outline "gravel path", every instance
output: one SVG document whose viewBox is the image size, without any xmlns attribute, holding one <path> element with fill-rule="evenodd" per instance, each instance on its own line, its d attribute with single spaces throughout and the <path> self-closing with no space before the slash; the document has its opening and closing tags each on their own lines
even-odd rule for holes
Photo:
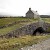
<svg viewBox="0 0 50 50">
<path fill-rule="evenodd" d="M 50 39 L 46 40 L 38 44 L 37 44 L 30 46 L 25 47 L 20 49 L 21 50 L 50 50 Z"/>
</svg>

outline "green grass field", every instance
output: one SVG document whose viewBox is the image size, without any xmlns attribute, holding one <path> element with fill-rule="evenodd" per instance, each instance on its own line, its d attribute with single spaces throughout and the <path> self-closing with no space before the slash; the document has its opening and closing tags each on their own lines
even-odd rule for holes
<svg viewBox="0 0 50 50">
<path fill-rule="evenodd" d="M 11 19 L 9 16 L 8 18 L 4 18 L 0 19 L 0 26 L 1 26 L 13 23 L 14 22 L 22 21 L 29 22 L 36 21 L 36 19 L 25 18 L 23 17 L 24 18 L 20 17 L 22 18 L 18 17 L 13 17 L 15 18 L 11 17 Z"/>
<path fill-rule="evenodd" d="M 28 24 L 34 22 L 38 21 L 38 19 L 36 19 L 30 18 L 32 19 L 28 18 L 24 18 L 20 17 L 22 18 L 18 17 L 16 18 L 10 17 L 12 18 L 4 18 L 0 19 L 0 26 L 2 26 L 10 24 L 14 22 L 16 22 L 18 24 L 15 24 L 10 27 L 8 27 L 0 29 L 0 35 L 2 35 L 12 31 L 20 27 Z M 20 23 L 18 23 L 18 22 L 19 22 Z"/>
<path fill-rule="evenodd" d="M 43 19 L 46 23 L 50 23 L 50 18 L 42 18 L 42 21 Z M 46 30 L 49 32 L 50 32 L 50 27 Z"/>
<path fill-rule="evenodd" d="M 48 23 L 50 23 L 50 18 L 43 18 L 41 19 Z"/>
<path fill-rule="evenodd" d="M 0 50 L 18 50 L 20 48 L 31 45 L 36 44 L 46 39 L 50 38 L 50 35 L 41 36 L 37 36 L 25 35 L 27 36 L 23 36 L 18 38 L 8 38 L 10 39 L 2 38 L 4 39 L 0 38 Z M 29 24 L 33 22 L 37 22 L 38 20 L 39 19 L 35 19 L 31 18 L 32 19 L 28 18 L 24 18 L 20 17 L 22 18 L 19 17 L 17 18 L 4 18 L 0 19 L 0 26 L 2 26 L 10 24 L 14 22 L 16 22 L 19 24 L 15 24 L 10 27 L 8 27 L 0 29 L 0 35 L 5 34 L 16 29 L 17 28 L 18 28 L 27 24 Z M 43 18 L 44 21 L 50 23 L 50 18 L 44 18 L 46 19 Z M 20 20 L 20 23 L 17 22 L 19 22 Z M 23 21 L 25 22 L 22 22 Z M 15 46 L 15 47 L 14 48 L 14 46 Z"/>
<path fill-rule="evenodd" d="M 0 50 L 18 50 L 18 49 L 26 46 L 30 46 L 34 44 L 40 43 L 40 42 L 49 38 L 50 38 L 50 35 L 42 36 L 37 36 L 25 35 L 27 36 L 18 37 L 20 38 L 16 38 L 4 39 L 6 38 L 0 39 Z"/>
<path fill-rule="evenodd" d="M 22 18 L 18 17 L 12 17 L 10 18 L 9 16 L 8 18 L 4 18 L 0 19 L 0 26 L 2 26 L 7 25 L 12 23 L 17 22 L 17 24 L 15 24 L 10 27 L 8 27 L 0 29 L 0 35 L 2 35 L 12 31 L 20 27 L 28 24 L 33 22 L 37 22 L 38 20 L 39 19 L 28 18 L 20 17 Z M 50 18 L 43 18 L 41 19 L 48 23 L 50 23 Z M 50 31 L 50 28 L 47 29 Z M 23 21 L 24 21 L 24 22 L 23 23 Z M 18 22 L 19 22 L 19 23 L 18 24 Z"/>
</svg>

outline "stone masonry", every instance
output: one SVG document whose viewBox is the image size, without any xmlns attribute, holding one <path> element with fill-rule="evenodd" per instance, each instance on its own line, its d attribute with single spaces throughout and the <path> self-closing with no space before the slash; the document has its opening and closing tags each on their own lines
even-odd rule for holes
<svg viewBox="0 0 50 50">
<path fill-rule="evenodd" d="M 23 26 L 15 30 L 8 33 L 4 35 L 0 35 L 0 37 L 3 37 L 1 38 L 5 37 L 6 38 L 17 37 L 25 35 L 30 35 L 28 34 L 32 35 L 35 30 L 39 27 L 38 25 L 38 21 L 37 23 L 34 23 Z M 46 31 L 48 27 L 49 29 L 50 25 L 50 24 L 46 23 L 45 24 L 43 28 L 45 28 Z"/>
</svg>

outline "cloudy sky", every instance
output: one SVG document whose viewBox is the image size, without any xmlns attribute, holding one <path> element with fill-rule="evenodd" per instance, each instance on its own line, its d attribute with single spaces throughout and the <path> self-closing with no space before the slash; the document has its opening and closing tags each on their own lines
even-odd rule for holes
<svg viewBox="0 0 50 50">
<path fill-rule="evenodd" d="M 25 16 L 25 14 L 28 10 L 30 6 L 32 9 L 32 10 L 36 11 L 37 10 L 39 14 L 49 14 L 50 16 L 50 0 L 0 0 L 0 14 L 15 15 L 20 16 Z"/>
</svg>

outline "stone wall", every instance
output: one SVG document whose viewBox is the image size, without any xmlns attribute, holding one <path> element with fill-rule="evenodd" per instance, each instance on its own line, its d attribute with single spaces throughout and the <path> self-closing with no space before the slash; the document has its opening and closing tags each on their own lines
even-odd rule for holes
<svg viewBox="0 0 50 50">
<path fill-rule="evenodd" d="M 15 30 L 8 33 L 4 35 L 0 35 L 1 38 L 5 37 L 6 38 L 17 37 L 25 35 L 30 35 L 28 34 L 32 35 L 35 30 L 39 27 L 38 24 L 39 23 L 31 23 L 33 24 L 29 24 L 21 27 Z M 46 23 L 45 22 L 45 27 L 43 28 L 48 29 L 46 28 L 50 27 L 50 24 Z"/>
<path fill-rule="evenodd" d="M 13 26 L 13 25 L 18 24 L 22 22 L 29 22 L 27 21 L 17 21 L 16 23 L 16 21 L 12 23 L 6 25 L 0 26 L 0 29 Z"/>
<path fill-rule="evenodd" d="M 34 24 L 29 24 L 21 27 L 15 30 L 8 33 L 4 35 L 0 35 L 0 37 L 4 38 L 3 37 L 9 38 L 12 37 L 17 37 L 25 35 L 33 34 L 33 33 L 37 26 L 36 27 L 37 23 L 32 23 Z"/>
<path fill-rule="evenodd" d="M 13 22 L 13 23 L 1 26 L 0 25 L 0 29 L 12 26 L 16 24 L 17 24 L 17 22 Z"/>
</svg>

